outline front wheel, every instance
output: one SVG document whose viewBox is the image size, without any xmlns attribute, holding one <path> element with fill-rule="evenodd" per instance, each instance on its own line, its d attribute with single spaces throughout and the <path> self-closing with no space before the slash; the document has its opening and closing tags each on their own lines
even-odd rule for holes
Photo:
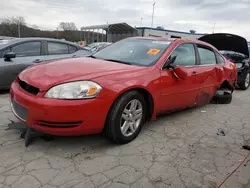
<svg viewBox="0 0 250 188">
<path fill-rule="evenodd" d="M 106 123 L 105 132 L 108 137 L 115 142 L 119 144 L 125 144 L 133 140 L 137 137 L 140 132 L 143 125 L 145 123 L 147 111 L 146 107 L 146 103 L 144 98 L 142 94 L 141 94 L 137 91 L 132 91 L 122 95 L 114 104 L 111 109 L 109 113 L 108 118 Z"/>
<path fill-rule="evenodd" d="M 248 88 L 250 84 L 250 73 L 247 73 L 245 78 L 244 81 L 243 81 L 239 84 L 239 88 L 243 90 L 249 89 Z"/>
</svg>

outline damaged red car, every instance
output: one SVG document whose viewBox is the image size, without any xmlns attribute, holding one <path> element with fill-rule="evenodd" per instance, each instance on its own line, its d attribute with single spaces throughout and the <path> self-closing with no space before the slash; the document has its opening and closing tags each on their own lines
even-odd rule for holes
<svg viewBox="0 0 250 188">
<path fill-rule="evenodd" d="M 217 92 L 227 90 L 227 95 L 221 95 L 220 102 L 231 103 L 231 94 L 234 90 L 237 78 L 237 69 L 235 65 L 223 57 L 217 49 L 205 42 L 179 39 L 149 38 L 134 37 L 122 40 L 111 45 L 89 57 L 59 60 L 30 67 L 23 71 L 12 84 L 10 92 L 12 110 L 16 117 L 33 129 L 48 134 L 65 136 L 94 134 L 103 132 L 112 140 L 120 144 L 128 143 L 136 138 L 145 122 L 156 119 L 156 115 L 168 112 L 206 104 L 217 97 Z"/>
</svg>

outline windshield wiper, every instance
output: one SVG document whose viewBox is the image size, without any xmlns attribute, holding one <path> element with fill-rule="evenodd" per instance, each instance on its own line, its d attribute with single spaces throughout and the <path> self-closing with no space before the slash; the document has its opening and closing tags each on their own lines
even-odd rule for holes
<svg viewBox="0 0 250 188">
<path fill-rule="evenodd" d="M 124 64 L 131 65 L 131 63 L 123 61 L 112 59 L 104 59 L 102 60 L 108 61 L 120 63 Z"/>
</svg>

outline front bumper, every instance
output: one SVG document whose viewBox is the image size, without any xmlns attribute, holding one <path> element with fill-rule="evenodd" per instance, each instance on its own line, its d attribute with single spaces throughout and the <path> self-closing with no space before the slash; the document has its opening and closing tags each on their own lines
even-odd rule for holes
<svg viewBox="0 0 250 188">
<path fill-rule="evenodd" d="M 13 82 L 11 86 L 10 95 L 11 101 L 11 105 L 14 115 L 30 127 L 40 132 L 46 133 L 48 134 L 66 136 L 83 135 L 100 133 L 103 129 L 108 111 L 111 105 L 111 101 L 106 100 L 98 98 L 94 99 L 80 100 L 64 100 L 50 99 L 44 98 L 42 94 L 36 96 L 27 92 L 21 88 L 17 82 Z"/>
</svg>

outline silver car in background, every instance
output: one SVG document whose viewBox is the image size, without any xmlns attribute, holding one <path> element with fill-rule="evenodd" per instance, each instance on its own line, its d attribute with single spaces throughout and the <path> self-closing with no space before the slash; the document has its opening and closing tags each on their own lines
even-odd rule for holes
<svg viewBox="0 0 250 188">
<path fill-rule="evenodd" d="M 26 68 L 31 65 L 33 65 L 41 62 L 45 62 L 50 60 L 68 58 L 78 57 L 82 57 L 87 56 L 93 53 L 77 44 L 63 40 L 46 38 L 14 38 L 16 39 L 4 40 L 0 40 L 0 89 L 8 89 L 13 81 L 15 80 L 17 75 Z"/>
</svg>

